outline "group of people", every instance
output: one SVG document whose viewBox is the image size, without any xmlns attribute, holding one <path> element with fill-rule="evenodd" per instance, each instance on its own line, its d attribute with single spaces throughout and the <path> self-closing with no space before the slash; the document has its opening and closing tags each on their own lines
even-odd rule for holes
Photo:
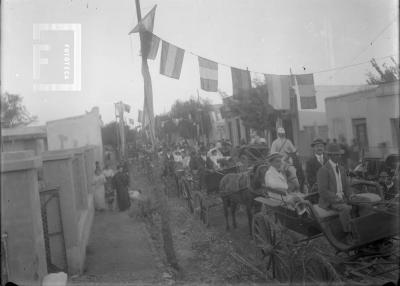
<svg viewBox="0 0 400 286">
<path fill-rule="evenodd" d="M 168 148 L 166 148 L 162 154 L 164 165 L 164 176 L 169 172 L 173 172 L 173 169 L 181 169 L 185 170 L 198 171 L 202 169 L 218 170 L 226 166 L 232 158 L 231 155 L 232 150 L 230 142 L 226 141 L 221 141 L 214 144 L 211 143 L 207 148 L 204 144 L 199 144 L 198 146 L 190 147 L 189 145 L 181 144 Z"/>
<path fill-rule="evenodd" d="M 118 208 L 119 211 L 123 211 L 127 210 L 130 206 L 130 200 L 128 190 L 130 182 L 127 166 L 125 166 L 122 164 L 118 165 L 116 171 L 111 168 L 109 164 L 106 164 L 103 170 L 102 169 L 99 162 L 95 162 L 95 167 L 93 183 L 94 187 L 94 206 L 97 211 L 114 210 Z"/>
<path fill-rule="evenodd" d="M 319 194 L 319 206 L 324 209 L 337 211 L 344 231 L 348 237 L 347 240 L 353 240 L 353 233 L 350 224 L 352 207 L 348 203 L 352 196 L 351 190 L 347 181 L 347 174 L 346 170 L 349 165 L 346 157 L 343 157 L 346 151 L 344 147 L 336 142 L 326 142 L 318 137 L 312 143 L 313 155 L 307 160 L 305 169 L 307 184 L 311 187 L 311 191 L 317 191 Z M 297 207 L 301 204 L 303 195 L 300 191 L 300 187 L 297 177 L 292 173 L 285 171 L 285 166 L 290 165 L 288 154 L 297 153 L 295 145 L 285 136 L 285 130 L 282 128 L 278 128 L 278 138 L 274 140 L 271 146 L 270 153 L 266 159 L 269 166 L 265 174 L 263 185 L 268 189 L 277 191 L 280 198 L 285 197 L 288 204 L 292 204 L 301 214 L 306 210 Z M 231 155 L 232 151 L 231 145 L 220 142 L 206 149 L 203 145 L 198 150 L 178 147 L 173 150 L 169 149 L 164 153 L 164 166 L 175 166 L 180 165 L 183 169 L 187 168 L 193 171 L 201 169 L 207 169 L 216 170 L 220 169 L 223 161 L 232 159 Z"/>
</svg>

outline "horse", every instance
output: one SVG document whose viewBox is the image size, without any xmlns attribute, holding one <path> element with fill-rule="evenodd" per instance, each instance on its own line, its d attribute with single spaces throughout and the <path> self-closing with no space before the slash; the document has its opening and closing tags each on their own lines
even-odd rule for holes
<svg viewBox="0 0 400 286">
<path fill-rule="evenodd" d="M 252 226 L 253 210 L 257 206 L 255 198 L 262 195 L 261 188 L 265 173 L 269 166 L 267 165 L 255 165 L 250 172 L 234 173 L 226 174 L 221 180 L 219 186 L 220 195 L 222 199 L 226 225 L 226 230 L 230 230 L 228 215 L 228 208 L 230 207 L 232 218 L 233 228 L 237 228 L 235 213 L 237 205 L 241 204 L 245 206 L 247 215 L 250 235 L 252 234 Z"/>
</svg>

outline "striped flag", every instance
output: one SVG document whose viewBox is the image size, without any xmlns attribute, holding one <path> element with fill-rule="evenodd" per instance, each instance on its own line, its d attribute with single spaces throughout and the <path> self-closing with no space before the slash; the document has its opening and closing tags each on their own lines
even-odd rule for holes
<svg viewBox="0 0 400 286">
<path fill-rule="evenodd" d="M 153 30 L 154 24 L 155 12 L 157 5 L 155 5 L 148 13 L 145 17 L 143 17 L 139 23 L 129 32 L 129 34 L 146 31 L 148 31 L 152 32 Z"/>
<path fill-rule="evenodd" d="M 305 74 L 301 75 L 295 75 L 295 89 L 300 98 L 300 103 L 301 109 L 315 109 L 317 108 L 316 97 L 313 74 Z"/>
<path fill-rule="evenodd" d="M 156 58 L 159 46 L 160 40 L 160 38 L 150 32 L 146 31 L 144 31 L 143 34 L 143 52 L 146 58 L 149 59 L 153 60 Z"/>
<path fill-rule="evenodd" d="M 162 46 L 160 66 L 160 73 L 164 75 L 172 78 L 179 79 L 181 71 L 184 55 L 184 50 L 173 45 L 165 41 L 162 41 Z"/>
<path fill-rule="evenodd" d="M 231 68 L 232 81 L 233 89 L 233 95 L 236 95 L 243 91 L 251 89 L 251 81 L 250 72 L 247 70 L 243 70 L 232 67 Z"/>
<path fill-rule="evenodd" d="M 198 57 L 200 74 L 201 88 L 206 91 L 213 92 L 217 92 L 218 90 L 218 64 L 215 62 L 205 59 L 201 57 Z"/>
<path fill-rule="evenodd" d="M 279 110 L 290 110 L 290 75 L 277 75 L 269 74 L 264 76 L 267 84 L 268 96 L 268 102 L 274 109 Z"/>
</svg>

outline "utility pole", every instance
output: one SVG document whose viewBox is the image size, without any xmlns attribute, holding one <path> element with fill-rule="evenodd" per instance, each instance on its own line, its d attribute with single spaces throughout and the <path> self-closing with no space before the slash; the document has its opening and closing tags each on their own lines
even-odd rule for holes
<svg viewBox="0 0 400 286">
<path fill-rule="evenodd" d="M 199 116 L 200 114 L 199 119 L 200 119 L 199 126 L 199 131 L 201 132 L 198 132 L 202 135 L 202 139 L 204 139 L 204 135 L 203 124 L 202 125 L 203 121 L 203 112 L 200 107 L 200 99 L 199 90 L 197 89 L 198 102 L 199 106 Z"/>
<path fill-rule="evenodd" d="M 119 118 L 118 113 L 118 104 L 120 103 L 116 103 L 114 104 L 115 110 L 115 127 L 117 143 L 117 152 L 120 157 L 121 152 L 120 143 L 120 136 L 118 118 Z"/>
<path fill-rule="evenodd" d="M 144 33 L 141 28 L 139 31 L 141 46 L 142 68 L 142 74 L 144 81 L 144 111 L 143 109 L 144 115 L 144 122 L 147 114 L 150 126 L 149 131 L 151 139 L 153 150 L 155 147 L 155 130 L 154 125 L 153 102 L 153 98 L 152 85 L 151 78 L 147 61 L 147 54 L 148 52 L 145 47 L 145 41 L 146 41 Z M 141 15 L 140 0 L 135 0 L 138 23 L 140 23 L 142 19 Z M 142 126 L 145 127 L 145 125 Z"/>
<path fill-rule="evenodd" d="M 119 153 L 121 157 L 121 159 L 125 158 L 126 150 L 126 141 L 125 134 L 124 117 L 123 115 L 124 111 L 124 103 L 121 101 L 115 104 L 116 110 L 116 120 L 118 125 L 117 130 L 117 138 Z"/>
</svg>

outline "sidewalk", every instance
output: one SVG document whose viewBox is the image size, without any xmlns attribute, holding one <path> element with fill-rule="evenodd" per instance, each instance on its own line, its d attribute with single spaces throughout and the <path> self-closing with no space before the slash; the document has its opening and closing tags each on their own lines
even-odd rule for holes
<svg viewBox="0 0 400 286">
<path fill-rule="evenodd" d="M 108 285 L 112 284 L 125 283 L 139 284 L 160 282 L 162 276 L 162 272 L 157 261 L 157 255 L 154 251 L 151 245 L 150 238 L 147 233 L 144 223 L 128 216 L 128 212 L 107 212 L 96 213 L 93 225 L 86 258 L 86 271 L 82 276 L 72 280 L 71 284 L 77 284 L 86 285 L 89 283 Z"/>
</svg>

